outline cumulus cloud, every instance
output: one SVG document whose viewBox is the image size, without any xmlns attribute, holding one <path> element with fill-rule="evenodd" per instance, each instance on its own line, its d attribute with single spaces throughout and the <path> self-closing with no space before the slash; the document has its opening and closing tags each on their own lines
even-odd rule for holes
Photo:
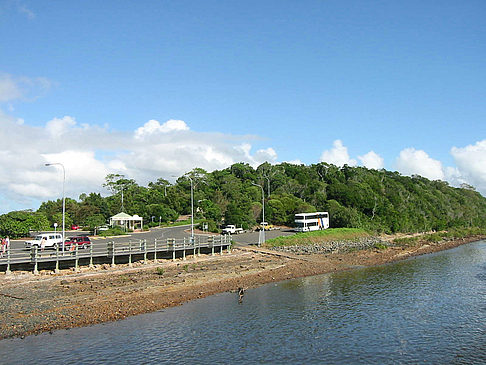
<svg viewBox="0 0 486 365">
<path fill-rule="evenodd" d="M 451 152 L 457 167 L 452 175 L 460 182 L 465 182 L 478 188 L 479 191 L 486 195 L 486 140 L 482 140 L 473 145 L 469 145 L 461 148 L 457 147 L 452 147 Z"/>
<path fill-rule="evenodd" d="M 395 164 L 398 171 L 405 175 L 419 175 L 427 178 L 431 180 L 443 180 L 445 175 L 440 161 L 431 158 L 425 151 L 412 148 L 406 148 L 400 152 L 399 156 L 396 160 Z"/>
<path fill-rule="evenodd" d="M 142 139 L 147 136 L 162 133 L 167 133 L 179 131 L 186 131 L 190 129 L 185 122 L 181 120 L 169 120 L 161 125 L 158 120 L 150 120 L 143 125 L 143 126 L 138 128 L 135 132 L 135 139 Z"/>
<path fill-rule="evenodd" d="M 0 152 L 0 200 L 12 200 L 31 208 L 33 200 L 57 199 L 61 196 L 62 180 L 62 168 L 58 165 L 46 167 L 45 163 L 63 163 L 66 173 L 66 196 L 76 198 L 83 192 L 100 191 L 106 175 L 110 173 L 119 173 L 134 179 L 142 185 L 157 178 L 183 174 L 198 166 L 209 171 L 225 168 L 236 162 L 246 162 L 255 167 L 266 161 L 273 163 L 277 161 L 277 153 L 271 148 L 254 150 L 249 141 L 254 137 L 225 135 L 221 133 L 204 133 L 192 131 L 184 121 L 170 120 L 164 123 L 155 120 L 151 120 L 130 132 L 118 132 L 94 125 L 80 124 L 71 116 L 54 118 L 40 127 L 32 127 L 0 112 L 0 138 L 2 145 Z M 0 207 L 3 212 L 5 207 Z"/>
<path fill-rule="evenodd" d="M 57 138 L 61 137 L 64 134 L 68 132 L 70 128 L 76 125 L 76 121 L 72 117 L 68 116 L 66 116 L 62 118 L 55 118 L 50 121 L 46 124 L 46 130 L 52 137 Z"/>
<path fill-rule="evenodd" d="M 361 161 L 362 165 L 368 168 L 378 170 L 384 168 L 384 159 L 379 155 L 373 151 L 371 151 L 366 154 L 362 156 L 358 156 L 359 160 Z"/>
<path fill-rule="evenodd" d="M 345 164 L 351 166 L 355 166 L 358 162 L 355 160 L 350 158 L 347 147 L 344 146 L 341 140 L 338 139 L 333 142 L 333 149 L 323 151 L 320 160 L 321 162 L 325 162 L 333 164 L 337 166 L 344 166 Z"/>
</svg>

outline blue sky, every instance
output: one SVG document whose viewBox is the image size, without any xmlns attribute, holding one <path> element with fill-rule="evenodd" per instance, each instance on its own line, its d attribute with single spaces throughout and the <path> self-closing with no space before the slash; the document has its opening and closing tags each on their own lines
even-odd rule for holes
<svg viewBox="0 0 486 365">
<path fill-rule="evenodd" d="M 52 1 L 0 0 L 0 123 L 9 156 L 0 157 L 0 181 L 0 211 L 37 207 L 39 201 L 58 198 L 59 170 L 42 168 L 44 162 L 62 162 L 67 166 L 68 194 L 75 198 L 83 191 L 100 191 L 104 173 L 121 172 L 142 183 L 161 177 L 181 174 L 197 166 L 212 170 L 240 160 L 256 165 L 266 160 L 272 162 L 293 161 L 308 164 L 324 160 L 337 164 L 348 163 L 447 180 L 454 186 L 466 181 L 486 194 L 486 51 L 486 1 L 84 1 Z M 28 143 L 29 155 L 20 145 Z"/>
</svg>

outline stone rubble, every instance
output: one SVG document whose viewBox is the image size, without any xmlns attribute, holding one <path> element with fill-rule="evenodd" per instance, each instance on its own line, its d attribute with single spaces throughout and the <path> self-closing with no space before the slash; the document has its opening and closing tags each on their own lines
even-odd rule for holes
<svg viewBox="0 0 486 365">
<path fill-rule="evenodd" d="M 328 253 L 340 253 L 358 250 L 370 249 L 374 248 L 378 245 L 384 247 L 384 246 L 389 247 L 391 244 L 378 237 L 368 237 L 360 239 L 345 241 L 332 241 L 303 245 L 273 247 L 272 250 L 288 253 L 306 255 Z"/>
</svg>

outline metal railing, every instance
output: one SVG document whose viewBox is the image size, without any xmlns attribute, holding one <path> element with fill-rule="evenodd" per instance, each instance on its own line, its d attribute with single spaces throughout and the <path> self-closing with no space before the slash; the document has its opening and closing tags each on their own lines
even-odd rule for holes
<svg viewBox="0 0 486 365">
<path fill-rule="evenodd" d="M 38 274 L 41 267 L 59 272 L 60 268 L 74 268 L 77 272 L 80 265 L 94 267 L 94 263 L 107 263 L 115 266 L 120 263 L 127 263 L 130 267 L 135 261 L 147 264 L 149 259 L 156 262 L 160 259 L 169 259 L 176 260 L 179 255 L 185 261 L 188 254 L 192 254 L 194 258 L 201 255 L 201 251 L 208 254 L 214 255 L 218 254 L 222 255 L 225 247 L 229 253 L 231 249 L 231 236 L 195 236 L 193 243 L 190 238 L 177 239 L 173 238 L 159 239 L 149 242 L 145 239 L 122 242 L 108 241 L 106 248 L 97 246 L 93 242 L 84 249 L 76 245 L 72 245 L 69 250 L 63 251 L 57 247 L 53 250 L 47 248 L 42 250 L 37 246 L 33 246 L 29 249 L 8 247 L 0 258 L 0 271 L 10 274 L 12 270 L 32 270 L 34 274 Z"/>
</svg>

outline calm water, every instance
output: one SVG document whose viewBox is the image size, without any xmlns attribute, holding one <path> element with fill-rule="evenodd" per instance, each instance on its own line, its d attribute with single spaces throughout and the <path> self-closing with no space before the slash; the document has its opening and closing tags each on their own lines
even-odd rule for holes
<svg viewBox="0 0 486 365">
<path fill-rule="evenodd" d="M 23 340 L 17 339 L 0 341 L 0 364 L 36 363 L 41 364 L 77 363 L 82 364 L 109 363 L 117 364 L 200 363 L 306 363 L 383 363 L 486 364 L 486 242 L 482 241 L 443 252 L 385 266 L 282 282 L 247 291 L 240 305 L 235 294 L 225 293 L 189 303 L 183 306 L 132 318 L 119 322 L 28 337 Z"/>
</svg>

